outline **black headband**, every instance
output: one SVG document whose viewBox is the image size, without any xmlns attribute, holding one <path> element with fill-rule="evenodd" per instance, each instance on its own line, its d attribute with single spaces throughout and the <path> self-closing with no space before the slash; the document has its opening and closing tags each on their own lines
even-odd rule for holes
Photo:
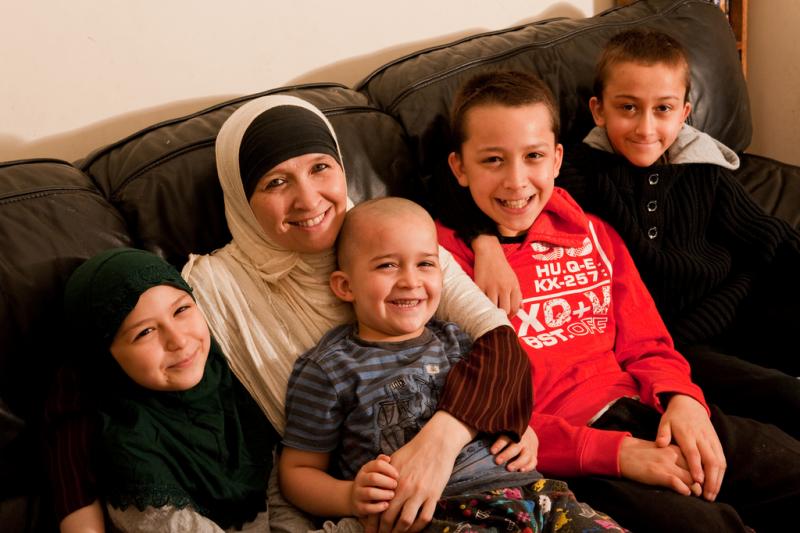
<svg viewBox="0 0 800 533">
<path fill-rule="evenodd" d="M 275 166 L 291 158 L 310 153 L 321 153 L 331 155 L 341 165 L 336 143 L 326 123 L 312 111 L 302 107 L 290 105 L 281 105 L 267 110 L 253 120 L 245 132 L 241 142 L 239 157 L 240 172 L 246 197 L 250 199 L 260 178 Z"/>
</svg>

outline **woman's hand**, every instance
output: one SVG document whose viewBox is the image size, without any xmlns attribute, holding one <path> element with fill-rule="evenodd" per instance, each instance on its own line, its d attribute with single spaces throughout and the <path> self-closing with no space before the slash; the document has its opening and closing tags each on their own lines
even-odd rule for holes
<svg viewBox="0 0 800 533">
<path fill-rule="evenodd" d="M 367 520 L 370 515 L 377 515 L 387 509 L 390 501 L 394 496 L 394 490 L 397 486 L 398 472 L 390 463 L 391 457 L 381 454 L 377 458 L 363 465 L 354 479 L 350 496 L 353 514 L 360 519 L 366 530 L 371 524 L 374 531 L 376 520 Z"/>
<path fill-rule="evenodd" d="M 437 411 L 431 419 L 412 440 L 392 454 L 391 463 L 399 474 L 399 480 L 394 497 L 381 517 L 380 526 L 380 533 L 416 532 L 423 529 L 432 519 L 435 507 L 451 474 L 458 453 L 474 436 L 474 432 L 469 428 L 446 412 Z"/>
<path fill-rule="evenodd" d="M 518 278 L 509 264 L 497 237 L 490 235 L 480 235 L 473 240 L 471 245 L 475 255 L 474 268 L 474 282 L 487 296 L 494 304 L 510 316 L 514 316 L 519 309 L 522 296 Z"/>
<path fill-rule="evenodd" d="M 700 494 L 700 486 L 694 482 L 680 448 L 674 445 L 669 445 L 665 447 L 659 446 L 654 442 L 626 436 L 622 441 L 619 452 L 619 463 L 622 476 L 642 483 L 667 487 L 683 495 Z"/>
<path fill-rule="evenodd" d="M 726 461 L 720 441 L 705 408 L 695 399 L 687 395 L 677 394 L 670 399 L 666 410 L 662 416 L 656 439 L 656 445 L 663 448 L 668 446 L 674 439 L 685 458 L 690 473 L 694 481 L 702 486 L 702 496 L 712 502 L 719 492 L 726 468 Z"/>
<path fill-rule="evenodd" d="M 509 436 L 501 435 L 495 442 L 490 449 L 491 453 L 495 455 L 495 462 L 498 464 L 508 463 L 506 467 L 509 471 L 527 472 L 535 469 L 537 462 L 538 447 L 539 443 L 537 435 L 529 425 L 520 441 L 515 443 Z"/>
</svg>

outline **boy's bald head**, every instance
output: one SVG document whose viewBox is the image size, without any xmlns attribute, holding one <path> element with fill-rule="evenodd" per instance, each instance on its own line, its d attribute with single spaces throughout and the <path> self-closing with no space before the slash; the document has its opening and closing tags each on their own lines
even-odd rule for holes
<svg viewBox="0 0 800 533">
<path fill-rule="evenodd" d="M 345 270 L 350 260 L 357 251 L 355 244 L 358 235 L 362 235 L 370 228 L 387 220 L 395 219 L 401 215 L 411 215 L 419 219 L 420 223 L 435 234 L 436 230 L 433 220 L 426 210 L 414 202 L 400 197 L 383 197 L 362 202 L 348 211 L 336 242 L 337 260 L 340 269 Z"/>
</svg>

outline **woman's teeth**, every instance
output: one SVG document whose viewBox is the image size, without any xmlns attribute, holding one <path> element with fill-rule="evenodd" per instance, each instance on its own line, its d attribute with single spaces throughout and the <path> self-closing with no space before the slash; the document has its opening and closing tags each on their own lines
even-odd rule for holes
<svg viewBox="0 0 800 533">
<path fill-rule="evenodd" d="M 326 212 L 324 212 L 317 216 L 313 218 L 300 221 L 291 222 L 290 224 L 302 227 L 312 227 L 317 225 L 321 223 L 325 216 Z"/>
</svg>

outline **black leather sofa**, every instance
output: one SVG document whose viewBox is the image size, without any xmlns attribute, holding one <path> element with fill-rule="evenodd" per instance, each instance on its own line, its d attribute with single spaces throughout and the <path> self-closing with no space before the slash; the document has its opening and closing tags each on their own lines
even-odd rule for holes
<svg viewBox="0 0 800 533">
<path fill-rule="evenodd" d="M 218 128 L 237 106 L 260 95 L 249 95 L 188 116 L 156 124 L 74 162 L 40 159 L 0 163 L 0 529 L 7 531 L 52 531 L 57 528 L 50 507 L 48 482 L 43 465 L 44 434 L 42 430 L 43 399 L 65 351 L 63 322 L 60 315 L 62 289 L 67 276 L 81 261 L 105 248 L 125 245 L 154 250 L 179 267 L 190 252 L 206 253 L 228 242 L 221 192 L 216 177 L 213 145 Z M 578 142 L 593 124 L 587 107 L 595 60 L 604 42 L 617 31 L 636 26 L 656 27 L 670 32 L 688 47 L 693 67 L 691 123 L 742 153 L 750 142 L 752 126 L 747 92 L 730 28 L 718 7 L 700 0 L 645 0 L 586 19 L 553 19 L 469 37 L 404 56 L 378 69 L 354 88 L 333 84 L 315 84 L 280 88 L 267 91 L 294 94 L 315 103 L 330 118 L 340 138 L 351 197 L 354 201 L 390 193 L 427 201 L 432 181 L 440 177 L 447 147 L 447 110 L 456 87 L 470 75 L 485 69 L 510 68 L 534 71 L 550 85 L 560 101 L 564 143 Z M 800 227 L 800 168 L 754 155 L 743 154 L 738 179 L 766 210 Z"/>
</svg>

